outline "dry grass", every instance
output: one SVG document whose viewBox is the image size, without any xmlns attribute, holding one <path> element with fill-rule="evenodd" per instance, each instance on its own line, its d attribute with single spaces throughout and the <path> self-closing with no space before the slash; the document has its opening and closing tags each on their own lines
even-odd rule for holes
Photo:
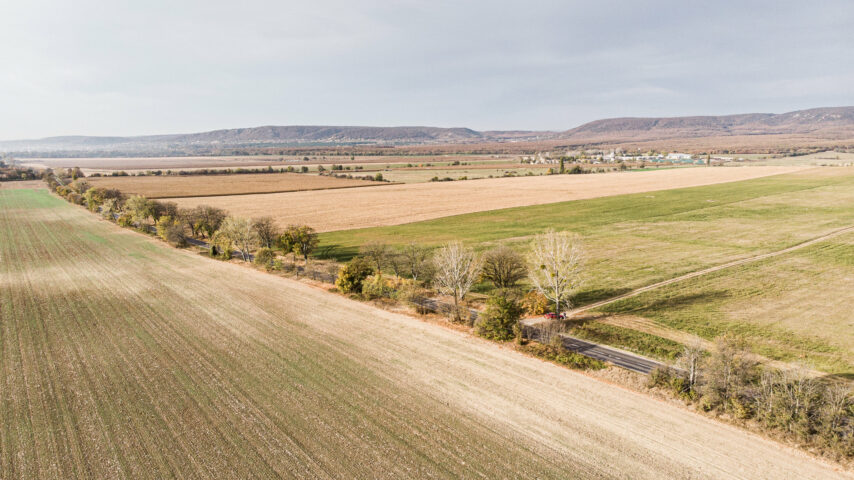
<svg viewBox="0 0 854 480">
<path fill-rule="evenodd" d="M 178 199 L 178 205 L 187 207 L 206 204 L 226 209 L 233 214 L 252 217 L 264 215 L 272 215 L 281 226 L 290 223 L 306 223 L 321 231 L 329 231 L 407 223 L 461 214 L 513 207 L 542 204 L 615 195 L 721 183 L 761 177 L 795 171 L 802 167 L 746 167 L 720 168 L 716 167 L 605 174 L 502 178 L 472 181 L 398 185 L 334 191 L 282 193 L 278 194 Z"/>
<path fill-rule="evenodd" d="M 362 304 L 298 283 L 168 248 L 134 233 L 122 230 L 42 192 L 0 191 L 0 395 L 0 476 L 4 478 L 247 478 L 251 477 L 334 478 L 568 478 L 851 478 L 800 452 L 673 406 L 449 330 Z"/>
<path fill-rule="evenodd" d="M 220 195 L 232 195 L 315 190 L 360 187 L 375 185 L 388 185 L 381 182 L 292 173 L 266 173 L 264 174 L 243 174 L 221 175 L 116 177 L 87 178 L 87 181 L 96 187 L 115 188 L 127 194 L 139 194 L 151 198 L 182 197 L 198 197 Z"/>
</svg>

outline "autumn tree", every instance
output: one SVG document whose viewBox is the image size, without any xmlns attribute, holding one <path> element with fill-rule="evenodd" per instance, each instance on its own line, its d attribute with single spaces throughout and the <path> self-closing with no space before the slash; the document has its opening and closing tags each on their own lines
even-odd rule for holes
<svg viewBox="0 0 854 480">
<path fill-rule="evenodd" d="M 560 313 L 562 304 L 569 306 L 569 297 L 580 285 L 584 253 L 579 238 L 568 232 L 557 232 L 551 230 L 536 236 L 532 243 L 529 261 L 530 266 L 529 277 L 536 290 L 555 304 L 555 313 Z"/>
<path fill-rule="evenodd" d="M 176 203 L 167 201 L 163 202 L 162 201 L 152 200 L 153 208 L 153 216 L 156 221 L 163 216 L 167 216 L 174 220 L 178 220 L 178 207 Z"/>
<path fill-rule="evenodd" d="M 317 234 L 314 229 L 306 225 L 290 225 L 279 238 L 278 244 L 285 253 L 291 252 L 304 258 L 306 268 L 308 265 L 308 257 L 315 249 L 319 243 L 319 239 Z"/>
<path fill-rule="evenodd" d="M 152 201 L 141 195 L 134 195 L 126 200 L 124 206 L 124 212 L 128 214 L 132 222 L 142 229 L 146 227 L 149 223 L 154 214 L 154 205 Z"/>
<path fill-rule="evenodd" d="M 252 227 L 252 223 L 249 219 L 232 216 L 227 216 L 220 227 L 214 234 L 214 243 L 227 248 L 233 248 L 239 251 L 244 261 L 247 261 L 251 250 L 257 246 L 258 239 L 256 233 Z"/>
<path fill-rule="evenodd" d="M 221 225 L 227 216 L 226 212 L 223 210 L 218 208 L 205 205 L 198 206 L 198 224 L 197 229 L 205 234 L 209 237 L 212 237 L 215 232 L 220 229 Z"/>
</svg>

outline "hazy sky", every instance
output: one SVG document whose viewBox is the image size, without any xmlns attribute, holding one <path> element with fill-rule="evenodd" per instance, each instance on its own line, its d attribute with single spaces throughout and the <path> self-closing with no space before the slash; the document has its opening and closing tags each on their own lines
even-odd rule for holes
<svg viewBox="0 0 854 480">
<path fill-rule="evenodd" d="M 0 4 L 0 140 L 72 134 L 115 135 L 192 132 L 223 128 L 288 124 L 465 126 L 477 129 L 567 129 L 592 119 L 617 116 L 664 116 L 787 111 L 809 107 L 854 105 L 854 1 L 568 1 L 310 0 L 301 2 L 236 0 L 179 1 L 3 0 Z"/>
</svg>

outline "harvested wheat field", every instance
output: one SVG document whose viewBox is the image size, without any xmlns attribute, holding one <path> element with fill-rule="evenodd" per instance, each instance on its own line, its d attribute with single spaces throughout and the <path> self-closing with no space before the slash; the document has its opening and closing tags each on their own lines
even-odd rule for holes
<svg viewBox="0 0 854 480">
<path fill-rule="evenodd" d="M 293 173 L 266 173 L 260 174 L 197 175 L 193 176 L 152 176 L 102 177 L 86 178 L 95 187 L 114 188 L 128 194 L 137 194 L 152 198 L 177 197 L 195 197 L 267 193 L 346 188 L 389 185 L 382 182 Z"/>
<path fill-rule="evenodd" d="M 469 181 L 398 185 L 335 191 L 282 193 L 278 194 L 212 197 L 195 197 L 176 199 L 178 205 L 188 207 L 205 204 L 223 208 L 236 215 L 253 217 L 265 215 L 272 215 L 279 224 L 300 223 L 309 224 L 319 231 L 329 231 L 407 223 L 467 213 L 530 205 L 534 205 L 623 194 L 705 185 L 743 180 L 797 171 L 806 167 L 765 166 L 761 167 L 726 167 L 673 169 L 644 172 L 629 172 L 602 174 L 504 178 Z"/>
<path fill-rule="evenodd" d="M 174 249 L 101 220 L 40 190 L 1 190 L 0 195 L 0 447 L 0 478 L 489 478 L 627 478 L 715 478 L 851 478 L 849 474 L 805 454 L 682 409 L 414 318 L 386 312 L 300 283 Z"/>
</svg>

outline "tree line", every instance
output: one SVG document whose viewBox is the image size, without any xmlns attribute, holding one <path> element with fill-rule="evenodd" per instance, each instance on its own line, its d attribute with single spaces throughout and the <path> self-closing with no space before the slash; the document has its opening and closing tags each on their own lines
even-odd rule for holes
<svg viewBox="0 0 854 480">
<path fill-rule="evenodd" d="M 714 345 L 707 349 L 699 338 L 687 343 L 678 361 L 677 368 L 667 368 L 654 371 L 649 378 L 649 386 L 665 388 L 686 401 L 696 405 L 703 411 L 724 414 L 741 421 L 753 421 L 762 429 L 779 433 L 806 445 L 819 448 L 838 457 L 853 457 L 854 453 L 854 396 L 850 383 L 819 378 L 805 368 L 779 369 L 760 364 L 740 337 L 730 334 L 726 334 L 715 339 Z"/>
<path fill-rule="evenodd" d="M 189 208 L 179 208 L 175 202 L 153 200 L 140 195 L 127 196 L 118 190 L 91 186 L 84 178 L 60 177 L 50 171 L 45 177 L 50 189 L 73 204 L 81 205 L 124 227 L 135 228 L 145 233 L 154 233 L 172 245 L 180 247 L 187 246 L 191 237 L 209 241 L 211 256 L 223 259 L 231 259 L 237 252 L 244 261 L 249 261 L 254 250 L 257 262 L 270 261 L 269 268 L 275 268 L 273 250 L 303 258 L 307 266 L 310 256 L 318 244 L 318 235 L 311 227 L 304 225 L 291 225 L 281 231 L 270 217 L 250 219 L 230 215 L 223 209 L 205 205 Z"/>
</svg>

